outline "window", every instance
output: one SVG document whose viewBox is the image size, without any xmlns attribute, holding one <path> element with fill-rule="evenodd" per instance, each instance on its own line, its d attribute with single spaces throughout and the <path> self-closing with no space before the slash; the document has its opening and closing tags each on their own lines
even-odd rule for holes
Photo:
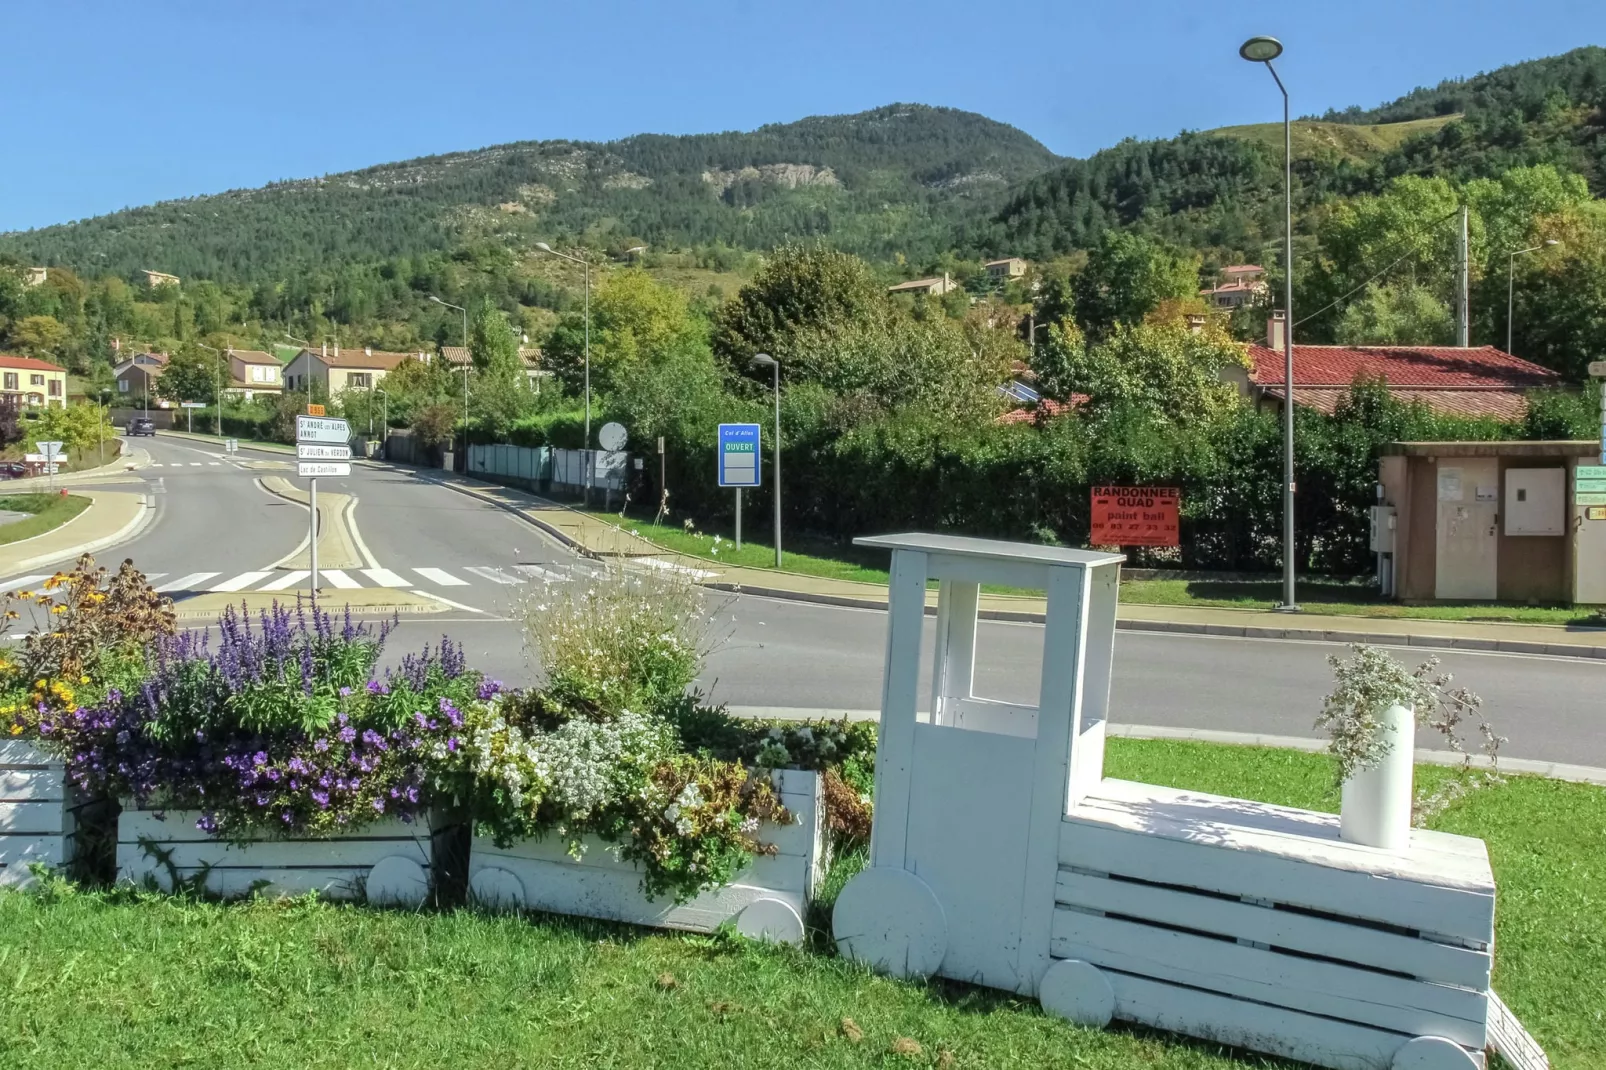
<svg viewBox="0 0 1606 1070">
<path fill-rule="evenodd" d="M 62 394 L 62 382 L 58 379 L 52 379 L 48 384 L 48 392 L 51 397 L 60 397 Z"/>
<path fill-rule="evenodd" d="M 130 382 L 126 379 L 118 379 L 118 389 L 120 393 L 130 393 Z"/>
<path fill-rule="evenodd" d="M 15 391 L 19 389 L 19 374 L 15 372 L 5 372 L 3 378 L 3 388 L 6 390 Z"/>
<path fill-rule="evenodd" d="M 45 382 L 45 376 L 42 374 L 34 373 L 30 375 L 30 385 L 35 386 L 42 386 Z"/>
<path fill-rule="evenodd" d="M 348 388 L 369 389 L 372 385 L 372 375 L 369 373 L 349 373 L 347 380 L 347 384 Z"/>
<path fill-rule="evenodd" d="M 252 366 L 250 370 L 250 381 L 255 382 L 259 382 L 263 381 L 263 374 L 265 369 L 259 366 Z"/>
</svg>

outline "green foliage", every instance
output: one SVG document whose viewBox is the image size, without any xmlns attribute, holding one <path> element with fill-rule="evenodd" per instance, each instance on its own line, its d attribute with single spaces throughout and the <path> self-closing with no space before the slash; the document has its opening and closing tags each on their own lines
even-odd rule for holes
<svg viewBox="0 0 1606 1070">
<path fill-rule="evenodd" d="M 1102 234 L 1083 268 L 1073 279 L 1074 313 L 1079 329 L 1090 338 L 1101 339 L 1120 325 L 1136 326 L 1166 302 L 1196 298 L 1199 287 L 1199 263 L 1197 257 L 1187 256 L 1137 234 L 1111 230 Z"/>
<path fill-rule="evenodd" d="M 82 404 L 69 406 L 47 406 L 38 410 L 36 415 L 22 424 L 29 450 L 36 451 L 39 441 L 60 441 L 70 458 L 80 457 L 95 450 L 101 442 L 116 439 L 117 431 L 106 418 L 106 412 L 97 405 Z"/>
<path fill-rule="evenodd" d="M 225 376 L 224 357 L 194 348 L 187 348 L 172 356 L 160 379 L 160 388 L 164 397 L 176 401 L 193 401 L 211 404 L 216 402 L 219 381 Z"/>
<path fill-rule="evenodd" d="M 1372 284 L 1365 289 L 1363 295 L 1345 308 L 1336 325 L 1335 340 L 1344 345 L 1386 344 L 1443 346 L 1455 344 L 1455 323 L 1449 307 L 1425 287 L 1405 283 L 1391 286 Z"/>
<path fill-rule="evenodd" d="M 1240 402 L 1237 388 L 1221 379 L 1224 369 L 1247 367 L 1248 359 L 1243 348 L 1215 329 L 1196 332 L 1177 324 L 1141 324 L 1131 327 L 1118 322 L 1106 341 L 1078 345 L 1075 338 L 1057 326 L 1051 329 L 1047 351 L 1062 358 L 1054 371 L 1055 387 L 1060 396 L 1087 395 L 1087 411 L 1096 417 L 1112 409 L 1140 409 L 1176 422 L 1213 421 L 1228 415 Z"/>
</svg>

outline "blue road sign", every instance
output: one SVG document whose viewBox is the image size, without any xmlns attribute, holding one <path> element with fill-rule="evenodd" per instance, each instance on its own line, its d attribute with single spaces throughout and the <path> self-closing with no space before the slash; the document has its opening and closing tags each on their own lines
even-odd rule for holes
<svg viewBox="0 0 1606 1070">
<path fill-rule="evenodd" d="M 720 424 L 718 428 L 718 474 L 720 487 L 757 487 L 761 485 L 760 458 L 760 424 Z"/>
</svg>

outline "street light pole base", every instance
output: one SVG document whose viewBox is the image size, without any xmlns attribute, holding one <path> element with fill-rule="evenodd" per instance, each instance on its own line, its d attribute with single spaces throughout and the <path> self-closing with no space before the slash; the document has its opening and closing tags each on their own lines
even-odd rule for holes
<svg viewBox="0 0 1606 1070">
<path fill-rule="evenodd" d="M 1275 607 L 1273 611 L 1280 613 L 1299 613 L 1303 611 L 1301 606 L 1294 603 L 1282 604 Z"/>
</svg>

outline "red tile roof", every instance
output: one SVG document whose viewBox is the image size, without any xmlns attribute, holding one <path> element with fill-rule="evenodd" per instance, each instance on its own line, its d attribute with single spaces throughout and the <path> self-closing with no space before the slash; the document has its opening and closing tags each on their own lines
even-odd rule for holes
<svg viewBox="0 0 1606 1070">
<path fill-rule="evenodd" d="M 39 359 L 5 354 L 0 354 L 0 367 L 15 369 L 64 372 L 65 368 Z"/>
<path fill-rule="evenodd" d="M 1405 388 L 1391 390 L 1391 396 L 1402 402 L 1420 401 L 1439 414 L 1473 418 L 1487 417 L 1503 421 L 1521 420 L 1527 412 L 1527 397 L 1522 391 L 1497 389 L 1431 390 Z M 1331 415 L 1349 392 L 1349 388 L 1296 386 L 1298 405 Z M 1265 396 L 1282 400 L 1283 390 L 1280 384 L 1264 390 Z"/>
<path fill-rule="evenodd" d="M 1234 265 L 1228 265 L 1220 269 L 1220 272 L 1224 274 L 1237 274 L 1251 272 L 1260 272 L 1264 270 L 1263 266 L 1248 264 L 1236 264 Z"/>
<path fill-rule="evenodd" d="M 1090 400 L 1089 396 L 1084 394 L 1072 394 L 1068 402 L 1064 403 L 1045 397 L 1034 406 L 1015 409 L 1004 413 L 997 418 L 996 422 L 1000 424 L 1011 424 L 1031 422 L 1060 416 Z"/>
<path fill-rule="evenodd" d="M 1518 390 L 1558 384 L 1558 373 L 1489 346 L 1475 347 L 1383 346 L 1354 347 L 1295 344 L 1294 349 L 1295 386 L 1350 387 L 1358 374 L 1383 377 L 1393 389 L 1412 387 L 1441 390 L 1495 389 Z M 1257 385 L 1266 386 L 1283 383 L 1283 353 L 1252 343 L 1248 351 L 1254 366 L 1250 377 Z"/>
</svg>

